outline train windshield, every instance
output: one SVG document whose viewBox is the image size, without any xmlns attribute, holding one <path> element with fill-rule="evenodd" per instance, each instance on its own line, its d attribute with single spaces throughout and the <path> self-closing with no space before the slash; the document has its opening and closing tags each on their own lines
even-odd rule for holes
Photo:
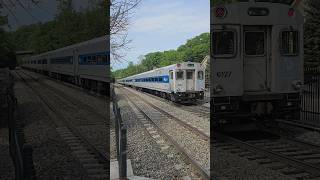
<svg viewBox="0 0 320 180">
<path fill-rule="evenodd" d="M 187 71 L 187 75 L 186 73 L 187 79 L 193 79 L 193 72 L 191 71 Z"/>
<path fill-rule="evenodd" d="M 182 71 L 177 71 L 176 74 L 176 80 L 183 80 L 184 78 L 184 72 Z"/>
<path fill-rule="evenodd" d="M 235 33 L 232 31 L 217 31 L 212 33 L 212 41 L 213 55 L 217 56 L 225 55 L 230 56 L 234 55 L 235 51 Z"/>
<path fill-rule="evenodd" d="M 265 39 L 264 41 L 265 36 L 264 32 L 246 32 L 245 35 L 245 54 L 248 55 L 255 56 L 260 55 L 264 55 L 265 51 L 265 46 L 264 48 L 265 43 Z"/>
<path fill-rule="evenodd" d="M 298 32 L 296 31 L 283 31 L 281 34 L 281 51 L 283 55 L 297 55 L 298 53 Z"/>
</svg>

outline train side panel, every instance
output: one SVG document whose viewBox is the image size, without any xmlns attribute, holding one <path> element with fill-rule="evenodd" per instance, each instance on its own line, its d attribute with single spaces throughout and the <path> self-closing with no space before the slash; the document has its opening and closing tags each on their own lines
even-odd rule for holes
<svg viewBox="0 0 320 180">
<path fill-rule="evenodd" d="M 106 82 L 110 82 L 110 67 L 109 52 L 107 52 L 107 47 L 108 43 L 106 37 L 102 37 L 97 39 L 93 41 L 90 41 L 80 46 L 76 47 L 76 56 L 75 56 L 78 68 L 77 67 L 76 75 L 79 79 L 83 78 Z"/>
</svg>

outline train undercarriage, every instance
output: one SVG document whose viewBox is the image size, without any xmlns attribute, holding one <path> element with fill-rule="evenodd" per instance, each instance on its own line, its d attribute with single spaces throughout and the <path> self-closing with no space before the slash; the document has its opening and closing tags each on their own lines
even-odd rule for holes
<svg viewBox="0 0 320 180">
<path fill-rule="evenodd" d="M 250 96 L 234 97 L 216 97 L 211 99 L 211 111 L 213 126 L 219 127 L 227 125 L 245 123 L 249 121 L 261 121 L 268 120 L 268 121 L 279 118 L 284 119 L 298 119 L 300 115 L 300 93 L 290 93 L 288 94 L 283 94 L 261 95 Z"/>
<path fill-rule="evenodd" d="M 198 100 L 202 100 L 204 97 L 204 92 L 201 91 L 197 92 L 185 92 L 173 93 L 169 93 L 161 91 L 153 90 L 145 88 L 132 86 L 129 85 L 129 87 L 135 88 L 137 90 L 149 93 L 169 100 L 173 102 L 180 103 L 195 103 L 197 99 Z"/>
</svg>

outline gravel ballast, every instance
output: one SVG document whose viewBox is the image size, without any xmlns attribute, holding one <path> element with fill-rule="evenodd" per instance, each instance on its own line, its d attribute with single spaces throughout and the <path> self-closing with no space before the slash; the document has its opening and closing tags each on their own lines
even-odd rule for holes
<svg viewBox="0 0 320 180">
<path fill-rule="evenodd" d="M 128 134 L 128 158 L 131 159 L 132 164 L 134 173 L 136 176 L 140 176 L 157 179 L 179 179 L 191 177 L 193 179 L 199 178 L 198 176 L 190 165 L 186 164 L 179 154 L 174 148 L 173 146 L 170 146 L 166 149 L 162 149 L 156 141 L 165 141 L 165 139 L 161 137 L 157 140 L 152 137 L 145 128 L 136 115 L 133 110 L 133 106 L 129 104 L 127 100 L 122 91 L 119 91 L 116 87 L 116 93 L 119 99 L 119 106 L 121 109 L 121 114 L 124 121 L 128 129 L 127 136 Z"/>
<path fill-rule="evenodd" d="M 56 131 L 56 127 L 48 115 L 44 106 L 36 95 L 25 84 L 20 81 L 16 81 L 15 91 L 18 101 L 19 120 L 24 122 L 25 141 L 33 147 L 33 157 L 37 179 L 48 179 L 48 177 L 55 179 L 83 179 L 88 178 L 84 170 L 65 142 L 59 136 Z"/>
</svg>

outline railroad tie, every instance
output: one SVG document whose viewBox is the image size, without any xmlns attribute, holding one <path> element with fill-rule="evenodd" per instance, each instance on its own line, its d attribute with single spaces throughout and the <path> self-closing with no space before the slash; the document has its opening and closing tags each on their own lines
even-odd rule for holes
<svg viewBox="0 0 320 180">
<path fill-rule="evenodd" d="M 107 179 L 109 175 L 107 171 L 105 168 L 94 155 L 94 154 L 89 151 L 77 136 L 76 136 L 66 127 L 60 127 L 56 128 L 58 133 L 62 138 L 68 145 L 77 159 L 78 159 L 81 164 L 86 171 L 90 179 Z"/>
</svg>

